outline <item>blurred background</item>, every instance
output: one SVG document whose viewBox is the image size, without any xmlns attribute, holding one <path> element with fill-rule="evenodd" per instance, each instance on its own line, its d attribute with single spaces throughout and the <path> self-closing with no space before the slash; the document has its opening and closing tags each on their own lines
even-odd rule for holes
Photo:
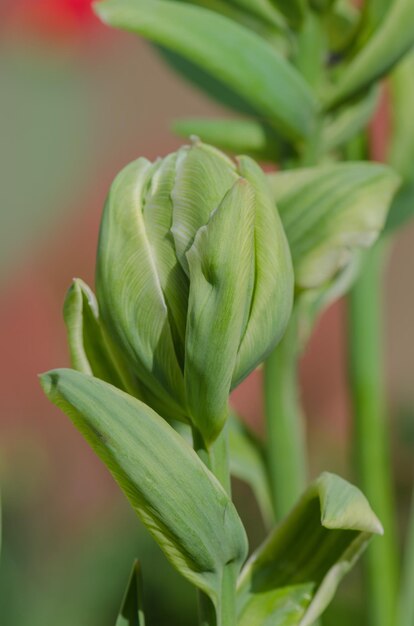
<svg viewBox="0 0 414 626">
<path fill-rule="evenodd" d="M 1 349 L 0 402 L 0 475 L 3 515 L 3 542 L 0 566 L 0 622 L 6 626 L 113 626 L 133 559 L 139 556 L 143 565 L 149 626 L 194 624 L 195 599 L 186 584 L 175 574 L 129 509 L 109 475 L 66 418 L 43 397 L 36 374 L 49 368 L 69 365 L 61 310 L 65 293 L 73 276 L 80 276 L 93 286 L 94 262 L 101 209 L 111 180 L 123 165 L 142 154 L 151 159 L 175 149 L 180 143 L 168 129 L 175 118 L 188 115 L 212 115 L 224 112 L 168 71 L 150 46 L 125 33 L 113 32 L 101 25 L 93 15 L 88 0 L 0 0 L 0 316 Z M 400 524 L 404 526 L 405 506 L 411 481 L 414 444 L 414 325 L 414 294 L 412 287 L 414 227 L 409 227 L 395 239 L 388 271 L 385 303 L 387 371 L 392 446 Z M 344 306 L 339 301 L 321 319 L 302 362 L 303 399 L 306 411 L 312 477 L 322 470 L 336 471 L 353 480 L 346 384 Z M 233 404 L 258 433 L 262 433 L 261 379 L 257 371 L 234 393 Z M 324 623 L 337 626 L 359 620 L 358 571 L 343 586 Z M 263 526 L 251 495 L 242 485 L 235 484 L 236 501 L 255 545 L 262 537 Z M 384 124 L 380 116 L 373 130 L 373 140 L 380 157 Z"/>
</svg>

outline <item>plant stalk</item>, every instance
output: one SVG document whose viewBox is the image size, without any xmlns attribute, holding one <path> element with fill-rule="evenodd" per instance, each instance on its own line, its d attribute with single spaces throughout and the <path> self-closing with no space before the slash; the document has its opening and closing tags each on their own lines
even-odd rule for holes
<svg viewBox="0 0 414 626">
<path fill-rule="evenodd" d="M 204 463 L 216 477 L 222 485 L 227 493 L 231 496 L 231 484 L 229 463 L 228 440 L 228 433 L 226 425 L 215 442 L 209 447 L 206 446 L 202 437 L 198 430 L 193 429 L 193 446 L 198 455 Z"/>
<path fill-rule="evenodd" d="M 278 523 L 290 510 L 306 486 L 307 476 L 307 453 L 305 433 L 305 423 L 300 401 L 298 374 L 299 344 L 299 312 L 294 307 L 288 327 L 283 338 L 264 363 L 264 395 L 266 430 L 266 444 L 267 462 L 275 519 Z M 322 118 L 318 120 L 311 138 L 306 142 L 300 160 L 290 164 L 289 168 L 305 167 L 315 165 L 319 160 L 321 144 Z M 307 67 L 312 74 L 312 82 L 317 79 L 312 70 L 317 72 L 315 61 L 320 52 L 319 47 L 315 56 Z M 312 40 L 316 33 L 311 31 L 301 51 L 306 56 L 306 48 L 312 45 Z M 312 31 L 315 23 L 310 24 Z"/>
<path fill-rule="evenodd" d="M 199 626 L 236 626 L 236 585 L 238 572 L 230 565 L 224 568 L 220 597 L 215 608 L 209 597 L 200 591 L 198 595 L 199 621 Z M 230 476 L 227 427 L 225 426 L 217 439 L 210 447 L 206 446 L 201 435 L 197 430 L 193 428 L 193 445 L 196 452 L 205 464 L 220 482 L 231 498 L 231 480 Z"/>
<path fill-rule="evenodd" d="M 306 452 L 304 426 L 304 422 L 300 406 L 298 386 L 298 324 L 297 313 L 293 312 L 287 331 L 282 340 L 268 358 L 264 367 L 264 386 L 267 439 L 267 461 L 272 493 L 272 498 L 276 521 L 280 521 L 289 511 L 304 489 L 306 482 Z"/>
<path fill-rule="evenodd" d="M 374 539 L 366 554 L 366 573 L 368 589 L 367 605 L 369 613 L 369 623 L 373 626 L 391 626 L 395 623 L 398 582 L 398 565 L 397 560 L 398 548 L 395 525 L 388 442 L 389 438 L 385 394 L 385 382 L 383 358 L 382 282 L 386 248 L 383 241 L 368 252 L 360 276 L 348 296 L 348 343 L 349 347 L 348 364 L 354 428 L 353 444 L 360 486 L 384 526 L 384 537 Z"/>
</svg>

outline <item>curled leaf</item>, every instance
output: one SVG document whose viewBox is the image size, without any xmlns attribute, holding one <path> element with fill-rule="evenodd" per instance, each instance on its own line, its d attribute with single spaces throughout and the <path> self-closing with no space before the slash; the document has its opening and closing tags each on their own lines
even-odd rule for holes
<svg viewBox="0 0 414 626">
<path fill-rule="evenodd" d="M 353 254 L 360 249 L 372 245 L 383 227 L 393 196 L 400 182 L 398 176 L 388 167 L 377 163 L 351 162 L 343 164 L 334 164 L 269 175 L 274 196 L 290 246 L 294 265 L 296 283 L 299 288 L 312 289 L 321 286 L 352 260 Z"/>
<path fill-rule="evenodd" d="M 325 472 L 307 489 L 298 503 L 250 559 L 241 573 L 238 594 L 239 626 L 264 626 L 269 623 L 293 626 L 311 626 L 330 602 L 340 581 L 358 558 L 373 534 L 382 534 L 382 527 L 362 493 L 356 488 L 337 476 Z"/>
<path fill-rule="evenodd" d="M 67 331 L 67 336 L 71 359 L 72 367 L 81 372 L 93 375 L 122 389 L 134 395 L 140 396 L 138 383 L 129 371 L 127 365 L 123 360 L 121 355 L 110 341 L 100 319 L 98 303 L 92 290 L 80 279 L 74 279 L 72 284 L 67 293 L 64 304 L 64 318 Z"/>
</svg>

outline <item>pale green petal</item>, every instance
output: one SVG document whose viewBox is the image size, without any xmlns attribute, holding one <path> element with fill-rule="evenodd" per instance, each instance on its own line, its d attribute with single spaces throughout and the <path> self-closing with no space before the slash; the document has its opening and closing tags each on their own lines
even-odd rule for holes
<svg viewBox="0 0 414 626">
<path fill-rule="evenodd" d="M 198 231 L 193 245 L 187 254 L 190 274 L 190 293 L 187 325 L 185 371 L 185 380 L 187 399 L 191 417 L 207 444 L 216 438 L 224 424 L 228 410 L 227 406 L 233 372 L 244 320 L 250 305 L 251 273 L 254 248 L 254 220 L 255 200 L 254 189 L 246 180 L 238 179 L 211 217 L 209 223 Z"/>
<path fill-rule="evenodd" d="M 273 201 L 266 177 L 257 164 L 248 157 L 239 157 L 239 173 L 251 183 L 255 191 L 255 227 L 254 243 L 255 251 L 254 288 L 248 322 L 239 348 L 236 366 L 233 378 L 233 387 L 249 374 L 267 355 L 273 349 L 284 333 L 290 316 L 293 300 L 293 289 L 294 279 L 290 251 L 279 216 L 275 210 Z"/>
<path fill-rule="evenodd" d="M 192 145 L 182 147 L 177 154 L 175 183 L 171 194 L 173 202 L 173 217 L 171 230 L 174 238 L 177 257 L 182 267 L 188 274 L 188 263 L 186 254 L 193 243 L 197 231 L 208 222 L 211 214 L 217 207 L 226 193 L 232 186 L 237 179 L 235 165 L 223 153 L 208 145 L 196 142 Z"/>
<path fill-rule="evenodd" d="M 99 243 L 97 265 L 97 293 L 102 317 L 113 339 L 124 352 L 141 382 L 164 404 L 170 407 L 168 418 L 185 418 L 183 377 L 177 357 L 169 323 L 169 314 L 157 266 L 157 259 L 145 228 L 143 211 L 152 176 L 158 167 L 143 159 L 139 159 L 122 170 L 112 185 L 103 214 Z"/>
<path fill-rule="evenodd" d="M 182 368 L 184 357 L 183 345 L 185 340 L 186 319 L 188 299 L 188 279 L 177 260 L 173 238 L 171 233 L 172 221 L 172 203 L 171 192 L 175 182 L 177 154 L 173 153 L 157 163 L 157 167 L 154 171 L 145 198 L 143 209 L 143 217 L 146 231 L 156 267 L 157 273 L 168 310 L 170 326 L 178 359 Z"/>
</svg>

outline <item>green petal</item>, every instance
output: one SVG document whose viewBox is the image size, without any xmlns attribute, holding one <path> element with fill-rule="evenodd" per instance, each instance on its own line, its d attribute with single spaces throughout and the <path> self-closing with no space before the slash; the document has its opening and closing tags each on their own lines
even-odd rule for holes
<svg viewBox="0 0 414 626">
<path fill-rule="evenodd" d="M 285 331 L 291 312 L 293 300 L 293 285 L 294 279 L 290 251 L 280 219 L 276 211 L 266 177 L 257 164 L 248 157 L 239 157 L 239 173 L 250 182 L 255 191 L 255 224 L 254 245 L 255 249 L 254 288 L 248 322 L 239 349 L 233 380 L 233 388 L 244 378 L 262 361 L 278 342 Z"/>
<path fill-rule="evenodd" d="M 172 232 L 174 239 L 177 258 L 184 270 L 188 273 L 188 263 L 186 255 L 194 241 L 197 231 L 208 222 L 211 214 L 217 207 L 224 196 L 237 179 L 235 165 L 221 152 L 211 146 L 197 142 L 190 146 L 184 146 L 178 152 L 177 156 L 175 182 L 171 194 L 173 203 Z"/>
<path fill-rule="evenodd" d="M 101 314 L 114 342 L 122 349 L 140 380 L 161 403 L 154 408 L 167 407 L 167 418 L 185 419 L 183 377 L 175 347 L 170 325 L 169 314 L 158 266 L 159 257 L 149 239 L 143 214 L 146 201 L 152 201 L 148 197 L 152 177 L 159 168 L 158 164 L 153 165 L 145 159 L 139 159 L 122 170 L 113 183 L 107 200 L 102 219 L 97 262 L 97 291 Z"/>
<path fill-rule="evenodd" d="M 172 203 L 171 194 L 175 179 L 177 154 L 173 153 L 157 163 L 158 168 L 153 171 L 143 206 L 143 216 L 146 232 L 151 248 L 160 284 L 168 310 L 169 321 L 177 357 L 182 369 L 184 358 L 183 347 L 185 335 L 188 293 L 188 280 L 177 259 L 174 242 L 171 232 L 172 222 Z"/>
<path fill-rule="evenodd" d="M 200 229 L 187 256 L 190 274 L 190 291 L 187 327 L 185 369 L 185 382 L 190 416 L 208 445 L 216 438 L 224 424 L 228 411 L 227 406 L 233 372 L 244 321 L 248 312 L 251 298 L 255 204 L 254 189 L 246 180 L 238 179 L 211 217 L 208 224 Z"/>
</svg>

